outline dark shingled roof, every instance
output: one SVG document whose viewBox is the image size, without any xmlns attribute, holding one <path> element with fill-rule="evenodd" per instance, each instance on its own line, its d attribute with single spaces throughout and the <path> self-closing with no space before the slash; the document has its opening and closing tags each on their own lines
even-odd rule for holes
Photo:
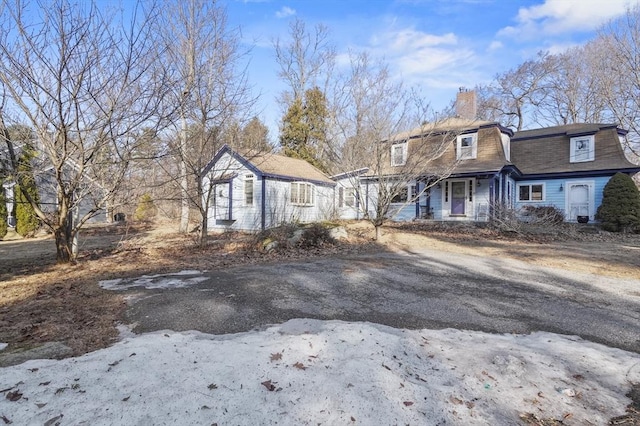
<svg viewBox="0 0 640 426">
<path fill-rule="evenodd" d="M 639 168 L 625 157 L 618 135 L 627 133 L 613 124 L 582 124 L 578 123 L 517 132 L 511 139 L 511 160 L 524 175 L 531 175 L 552 173 L 577 172 Z M 570 138 L 577 136 L 595 134 L 595 161 L 570 163 Z"/>
</svg>

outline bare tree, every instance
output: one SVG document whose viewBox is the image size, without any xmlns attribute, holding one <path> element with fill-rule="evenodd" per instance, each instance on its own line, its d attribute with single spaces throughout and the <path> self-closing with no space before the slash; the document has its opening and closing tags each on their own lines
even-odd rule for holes
<svg viewBox="0 0 640 426">
<path fill-rule="evenodd" d="M 538 59 L 526 61 L 516 68 L 497 75 L 494 83 L 477 88 L 480 100 L 478 109 L 480 118 L 498 121 L 504 125 L 513 128 L 517 131 L 521 130 L 525 127 L 527 115 L 533 109 L 537 107 L 547 94 L 544 85 L 548 72 L 543 65 L 547 54 L 539 53 Z"/>
<path fill-rule="evenodd" d="M 346 173 L 351 187 L 355 189 L 356 204 L 363 215 L 375 228 L 377 240 L 381 226 L 398 212 L 399 203 L 404 206 L 414 203 L 432 187 L 451 174 L 456 164 L 455 160 L 450 162 L 442 161 L 444 153 L 453 149 L 456 129 L 451 129 L 435 120 L 429 108 L 415 92 L 405 89 L 402 84 L 395 81 L 385 63 L 371 63 L 368 54 L 351 54 L 350 73 L 342 79 L 335 91 L 334 108 L 332 115 L 332 137 L 342 148 L 342 170 L 362 170 L 366 167 L 367 173 Z M 364 181 L 368 182 L 366 190 L 360 183 Z"/>
<path fill-rule="evenodd" d="M 597 76 L 601 81 L 600 86 L 601 90 L 600 95 L 604 100 L 612 119 L 630 131 L 630 136 L 626 141 L 626 147 L 633 152 L 636 156 L 640 155 L 640 150 L 638 142 L 640 138 L 640 99 L 638 95 L 640 91 L 640 31 L 640 6 L 636 6 L 627 10 L 624 16 L 605 25 L 600 32 L 599 41 L 602 45 L 601 49 L 607 52 L 606 56 L 602 55 L 598 63 Z"/>
<path fill-rule="evenodd" d="M 5 125 L 10 122 L 26 124 L 33 129 L 47 172 L 44 181 L 50 183 L 54 198 L 52 208 L 48 210 L 29 199 L 41 221 L 52 230 L 55 237 L 58 262 L 69 262 L 75 259 L 74 242 L 83 224 L 101 211 L 106 201 L 110 200 L 124 179 L 134 142 L 130 136 L 143 125 L 153 125 L 162 95 L 158 76 L 151 73 L 154 50 L 149 26 L 153 10 L 143 13 L 140 7 L 135 7 L 130 22 L 124 22 L 116 15 L 99 10 L 95 3 L 78 4 L 63 0 L 37 4 L 5 0 L 0 13 L 2 32 L 0 43 L 0 80 L 7 94 L 1 113 L 2 140 L 8 144 L 13 169 L 16 170 L 16 155 Z M 23 177 L 15 175 L 18 185 Z M 82 204 L 86 210 L 81 214 L 79 209 Z"/>
<path fill-rule="evenodd" d="M 281 95 L 279 100 L 284 111 L 280 139 L 285 149 L 285 155 L 291 155 L 310 161 L 321 168 L 325 168 L 336 160 L 336 150 L 324 136 L 325 110 L 331 107 L 326 105 L 327 92 L 332 79 L 335 60 L 335 51 L 329 40 L 329 29 L 323 25 L 317 25 L 312 31 L 308 31 L 303 20 L 295 19 L 289 25 L 289 39 L 286 43 L 279 39 L 274 41 L 275 57 L 280 68 L 278 76 L 289 86 Z M 292 150 L 290 146 L 294 144 L 297 148 Z"/>
<path fill-rule="evenodd" d="M 557 55 L 547 55 L 541 58 L 540 66 L 546 75 L 539 87 L 539 91 L 543 92 L 531 113 L 533 121 L 539 125 L 560 125 L 584 122 L 599 122 L 603 119 L 606 109 L 601 92 L 600 82 L 596 71 L 599 52 L 596 44 L 592 42 L 584 46 L 575 47 Z"/>
<path fill-rule="evenodd" d="M 228 27 L 226 10 L 214 2 L 203 0 L 190 0 L 166 5 L 158 30 L 163 40 L 164 49 L 163 66 L 175 78 L 171 88 L 171 99 L 179 106 L 176 126 L 178 143 L 173 146 L 179 167 L 175 182 L 179 183 L 181 194 L 181 211 L 180 232 L 188 231 L 190 208 L 196 208 L 199 213 L 200 230 L 199 243 L 203 244 L 207 231 L 207 216 L 212 187 L 204 188 L 201 173 L 218 149 L 224 144 L 222 137 L 228 127 L 249 111 L 253 103 L 242 62 L 245 52 L 241 51 L 239 30 Z"/>
</svg>

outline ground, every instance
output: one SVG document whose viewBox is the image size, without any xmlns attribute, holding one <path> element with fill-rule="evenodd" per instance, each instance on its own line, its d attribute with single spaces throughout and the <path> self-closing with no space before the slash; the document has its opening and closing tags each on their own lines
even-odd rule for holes
<svg viewBox="0 0 640 426">
<path fill-rule="evenodd" d="M 61 341 L 71 347 L 76 355 L 107 346 L 118 336 L 115 325 L 120 319 L 126 305 L 122 295 L 100 289 L 97 284 L 100 280 L 131 277 L 190 269 L 215 270 L 235 265 L 272 262 L 279 260 L 381 250 L 407 250 L 426 246 L 434 250 L 478 256 L 511 257 L 534 264 L 621 278 L 640 278 L 640 236 L 611 234 L 600 232 L 564 232 L 554 237 L 548 234 L 529 236 L 502 233 L 485 228 L 417 223 L 384 227 L 381 241 L 372 243 L 373 230 L 367 222 L 347 224 L 350 240 L 334 246 L 266 253 L 245 249 L 254 240 L 249 236 L 231 233 L 213 236 L 211 242 L 204 248 L 197 248 L 193 238 L 175 233 L 172 224 L 148 225 L 113 225 L 92 227 L 80 234 L 81 248 L 78 263 L 74 265 L 56 265 L 54 240 L 47 236 L 25 240 L 0 241 L 0 342 L 10 343 L 10 347 L 29 347 L 49 341 Z"/>
<path fill-rule="evenodd" d="M 384 227 L 381 241 L 371 242 L 373 231 L 367 223 L 348 223 L 349 241 L 310 249 L 296 248 L 268 253 L 255 249 L 261 245 L 255 237 L 232 233 L 214 236 L 204 249 L 196 247 L 194 239 L 174 233 L 171 226 L 132 226 L 124 225 L 90 228 L 81 235 L 81 255 L 76 265 L 55 265 L 53 240 L 46 237 L 30 240 L 0 242 L 0 255 L 3 260 L 0 266 L 0 342 L 9 343 L 9 351 L 31 348 L 45 342 L 58 341 L 72 348 L 71 354 L 78 355 L 111 345 L 117 338 L 116 324 L 122 321 L 127 305 L 124 294 L 102 290 L 97 284 L 103 281 L 169 273 L 186 270 L 207 271 L 223 271 L 229 267 L 250 264 L 276 264 L 326 256 L 345 257 L 363 254 L 385 252 L 411 253 L 427 248 L 432 251 L 471 258 L 512 258 L 545 268 L 555 268 L 602 277 L 604 283 L 608 277 L 624 280 L 637 280 L 640 276 L 640 237 L 631 235 L 614 235 L 600 232 L 594 228 L 572 228 L 525 235 L 501 232 L 487 228 L 469 226 L 416 223 Z M 522 420 L 534 424 L 553 424 L 534 417 Z M 631 417 L 624 417 L 624 424 L 633 424 Z M 631 297 L 640 296 L 637 291 Z"/>
</svg>

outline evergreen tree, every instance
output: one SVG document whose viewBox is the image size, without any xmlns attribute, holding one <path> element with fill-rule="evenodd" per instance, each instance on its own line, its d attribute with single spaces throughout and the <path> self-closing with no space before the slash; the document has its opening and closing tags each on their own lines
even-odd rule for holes
<svg viewBox="0 0 640 426">
<path fill-rule="evenodd" d="M 156 217 L 157 213 L 157 209 L 150 194 L 143 194 L 140 199 L 137 207 L 134 214 L 134 220 L 139 221 L 149 221 Z"/>
<path fill-rule="evenodd" d="M 600 221 L 603 229 L 613 232 L 628 231 L 640 231 L 640 193 L 632 178 L 628 175 L 623 173 L 616 173 L 609 181 L 606 185 L 603 191 L 603 198 L 602 203 L 598 209 L 596 215 L 596 219 Z"/>
<path fill-rule="evenodd" d="M 36 186 L 32 165 L 32 161 L 36 153 L 30 145 L 25 144 L 18 162 L 17 173 L 21 176 L 21 180 L 22 185 L 16 185 L 14 188 L 16 227 L 16 232 L 23 236 L 33 235 L 40 225 L 40 221 L 33 207 L 24 194 L 27 193 L 36 204 L 39 204 L 39 197 Z"/>
<path fill-rule="evenodd" d="M 285 156 L 306 160 L 321 170 L 327 171 L 327 164 L 328 151 L 326 131 L 328 112 L 326 98 L 320 89 L 316 87 L 305 92 L 304 100 L 299 98 L 295 99 L 289 107 L 283 119 L 280 141 Z"/>
<path fill-rule="evenodd" d="M 8 228 L 7 222 L 8 216 L 8 212 L 6 206 L 6 199 L 5 190 L 0 181 L 0 240 L 7 234 Z"/>
</svg>

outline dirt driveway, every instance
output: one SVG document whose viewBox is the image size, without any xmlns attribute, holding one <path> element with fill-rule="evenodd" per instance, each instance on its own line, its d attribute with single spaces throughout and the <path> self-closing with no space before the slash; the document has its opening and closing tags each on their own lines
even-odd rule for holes
<svg viewBox="0 0 640 426">
<path fill-rule="evenodd" d="M 183 281 L 179 288 L 160 288 L 166 276 L 150 277 L 125 291 L 130 303 L 126 313 L 127 322 L 134 324 L 134 331 L 141 332 L 169 329 L 182 331 L 194 329 L 213 334 L 240 332 L 299 317 L 375 322 L 400 328 L 445 328 L 468 329 L 502 333 L 527 333 L 540 330 L 580 336 L 586 339 L 640 353 L 640 279 L 623 279 L 538 266 L 513 259 L 445 252 L 433 249 L 412 247 L 411 251 L 381 252 L 229 269 L 209 272 L 190 271 L 174 276 L 174 280 Z M 133 281 L 123 280 L 118 285 L 131 286 Z"/>
<path fill-rule="evenodd" d="M 114 324 L 124 321 L 140 331 L 170 328 L 176 330 L 195 329 L 215 333 L 239 332 L 296 317 L 369 321 L 405 328 L 459 328 L 509 333 L 542 330 L 574 335 L 640 353 L 638 334 L 640 327 L 640 239 L 636 236 L 612 239 L 597 235 L 578 241 L 526 241 L 481 230 L 456 230 L 417 226 L 387 228 L 381 244 L 370 244 L 371 229 L 365 224 L 349 224 L 350 241 L 333 247 L 268 254 L 246 251 L 238 236 L 222 236 L 204 249 L 194 248 L 192 240 L 170 232 L 146 229 L 126 230 L 115 228 L 85 232 L 83 254 L 78 265 L 55 265 L 51 255 L 33 248 L 53 246 L 51 240 L 0 242 L 0 339 L 13 347 L 28 346 L 54 340 L 66 343 L 78 354 L 108 345 L 118 336 Z M 144 279 L 151 283 L 184 269 L 193 271 L 176 279 L 192 278 L 190 287 L 146 289 L 140 286 L 123 291 L 102 290 L 97 284 L 99 280 L 122 279 L 122 283 L 132 282 L 143 275 L 158 277 Z"/>
</svg>

